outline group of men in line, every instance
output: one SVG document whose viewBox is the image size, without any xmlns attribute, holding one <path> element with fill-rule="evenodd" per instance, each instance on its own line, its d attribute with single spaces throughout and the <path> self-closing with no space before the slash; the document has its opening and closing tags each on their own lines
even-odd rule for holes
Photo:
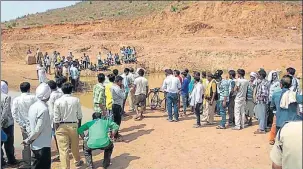
<svg viewBox="0 0 303 169">
<path fill-rule="evenodd" d="M 51 168 L 51 140 L 53 135 L 59 156 L 52 160 L 61 162 L 61 168 L 66 169 L 70 168 L 69 152 L 70 149 L 77 168 L 84 163 L 80 160 L 79 147 L 79 134 L 84 141 L 83 148 L 86 161 L 89 168 L 93 168 L 92 155 L 92 151 L 96 149 L 100 149 L 104 150 L 104 158 L 103 167 L 106 168 L 110 165 L 110 158 L 114 147 L 113 142 L 122 140 L 121 136 L 118 132 L 124 110 L 125 102 L 128 94 L 135 109 L 138 115 L 135 119 L 140 119 L 145 109 L 146 97 L 148 89 L 148 84 L 147 80 L 144 76 L 144 69 L 138 69 L 135 73 L 133 68 L 129 69 L 127 67 L 122 75 L 118 75 L 118 70 L 116 69 L 106 77 L 103 73 L 98 74 L 97 78 L 99 83 L 94 86 L 93 97 L 94 109 L 93 120 L 88 122 L 81 126 L 82 114 L 81 105 L 79 99 L 71 95 L 73 89 L 73 85 L 67 81 L 67 77 L 63 76 L 56 79 L 56 81 L 51 80 L 42 83 L 37 87 L 35 95 L 30 94 L 31 85 L 27 82 L 20 83 L 21 95 L 15 98 L 11 105 L 11 98 L 8 94 L 8 84 L 5 80 L 1 81 L 1 120 L 2 130 L 7 137 L 4 146 L 8 160 L 7 163 L 1 155 L 2 166 L 8 165 L 14 165 L 18 163 L 14 154 L 14 120 L 20 126 L 23 138 L 24 148 L 22 152 L 23 161 L 24 163 L 20 168 L 33 168 L 37 169 L 46 168 Z M 31 151 L 34 155 L 31 159 Z M 89 134 L 85 135 L 87 129 Z"/>
<path fill-rule="evenodd" d="M 168 117 L 169 122 L 179 121 L 178 94 L 182 97 L 183 113 L 186 114 L 187 107 L 190 105 L 197 116 L 197 124 L 193 127 L 201 127 L 201 121 L 209 125 L 213 124 L 215 113 L 216 111 L 222 119 L 216 129 L 226 129 L 226 119 L 227 111 L 229 117 L 228 122 L 228 126 L 233 126 L 233 130 L 245 129 L 245 124 L 252 125 L 252 120 L 254 116 L 258 119 L 259 129 L 254 134 L 264 134 L 271 128 L 273 133 L 275 129 L 279 130 L 286 121 L 290 121 L 297 120 L 302 118 L 302 93 L 299 89 L 299 82 L 295 75 L 295 69 L 291 67 L 287 69 L 287 74 L 279 81 L 279 71 L 271 71 L 268 75 L 264 69 L 260 69 L 257 73 L 253 72 L 250 73 L 250 80 L 245 80 L 245 70 L 239 68 L 237 71 L 229 70 L 227 78 L 222 78 L 223 70 L 217 70 L 214 74 L 202 72 L 202 77 L 199 72 L 195 72 L 191 78 L 188 69 L 181 73 L 177 70 L 174 71 L 170 69 L 165 70 L 166 76 L 162 88 L 166 93 Z M 288 97 L 294 98 L 288 104 Z M 201 106 L 203 111 L 202 118 L 200 118 L 201 110 Z M 283 101 L 287 102 L 283 106 L 281 105 Z M 272 138 L 270 144 L 275 144 Z M 171 111 L 173 107 L 174 112 Z"/>
</svg>

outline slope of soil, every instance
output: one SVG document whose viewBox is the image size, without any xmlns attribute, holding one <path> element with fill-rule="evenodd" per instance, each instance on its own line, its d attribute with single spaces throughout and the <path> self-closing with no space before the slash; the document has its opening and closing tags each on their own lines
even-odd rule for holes
<svg viewBox="0 0 303 169">
<path fill-rule="evenodd" d="M 1 46 L 2 64 L 9 67 L 17 62 L 24 72 L 32 67 L 23 65 L 26 50 L 30 48 L 34 51 L 36 47 L 40 47 L 43 52 L 51 53 L 55 50 L 60 51 L 61 55 L 65 55 L 68 51 L 72 51 L 78 59 L 86 52 L 94 61 L 98 52 L 101 51 L 104 58 L 107 48 L 117 54 L 121 46 L 136 46 L 139 64 L 151 72 L 160 71 L 168 67 L 182 69 L 186 67 L 192 70 L 210 70 L 221 69 L 226 70 L 232 68 L 236 69 L 240 67 L 244 68 L 248 71 L 254 71 L 262 67 L 266 69 L 284 69 L 289 66 L 294 66 L 300 73 L 302 69 L 301 59 L 302 47 L 302 18 L 301 3 L 267 2 L 192 2 L 181 8 L 172 13 L 172 6 L 177 6 L 178 2 L 172 2 L 171 6 L 166 6 L 163 11 L 146 16 L 131 18 L 122 18 L 104 19 L 91 22 L 58 24 L 41 26 L 29 28 L 19 28 L 2 30 L 2 42 Z M 12 72 L 19 72 L 19 68 L 13 68 Z M 5 74 L 1 75 L 5 78 L 9 77 Z"/>
</svg>

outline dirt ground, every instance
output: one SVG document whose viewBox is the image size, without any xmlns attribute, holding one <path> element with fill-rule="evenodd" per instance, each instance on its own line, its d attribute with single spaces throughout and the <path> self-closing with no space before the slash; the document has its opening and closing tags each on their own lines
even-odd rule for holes
<svg viewBox="0 0 303 169">
<path fill-rule="evenodd" d="M 265 169 L 270 168 L 271 164 L 269 153 L 271 148 L 268 142 L 268 135 L 254 135 L 253 133 L 257 128 L 257 122 L 251 127 L 239 131 L 235 131 L 230 129 L 222 130 L 215 129 L 215 126 L 205 126 L 201 128 L 192 128 L 195 123 L 195 115 L 190 115 L 186 117 L 180 118 L 181 122 L 167 122 L 165 113 L 158 111 L 151 112 L 149 109 L 146 114 L 146 118 L 141 121 L 134 121 L 133 115 L 124 119 L 121 126 L 121 133 L 123 136 L 124 142 L 115 143 L 115 147 L 112 157 L 112 164 L 109 169 L 167 169 L 180 168 L 203 169 Z M 95 151 L 93 159 L 97 168 L 101 168 L 103 157 L 103 151 Z M 52 169 L 59 169 L 60 167 L 58 162 L 52 164 Z M 215 121 L 217 122 L 221 119 L 216 116 Z M 85 159 L 81 150 L 81 156 L 83 160 Z M 55 153 L 53 148 L 53 159 Z M 71 163 L 72 168 L 76 168 Z"/>
<path fill-rule="evenodd" d="M 262 67 L 268 71 L 277 69 L 283 72 L 290 66 L 297 68 L 298 76 L 302 77 L 302 4 L 291 4 L 279 2 L 195 2 L 178 12 L 172 13 L 167 9 L 161 12 L 140 18 L 132 19 L 108 19 L 86 23 L 69 23 L 28 28 L 19 28 L 2 30 L 1 57 L 1 79 L 7 80 L 11 90 L 17 90 L 21 81 L 29 81 L 33 87 L 37 86 L 36 65 L 24 65 L 25 52 L 30 48 L 34 53 L 38 46 L 42 51 L 51 54 L 55 49 L 65 56 L 71 50 L 77 59 L 86 52 L 95 63 L 97 54 L 100 50 L 104 59 L 107 49 L 119 54 L 119 48 L 123 46 L 135 46 L 138 54 L 138 66 L 143 67 L 150 72 L 158 72 L 166 68 L 215 71 L 217 69 L 225 70 L 243 68 L 248 72 L 255 71 Z M 115 148 L 112 158 L 112 169 L 141 169 L 145 168 L 156 169 L 188 168 L 193 169 L 265 169 L 270 168 L 271 164 L 269 157 L 270 147 L 268 143 L 268 135 L 254 135 L 257 125 L 239 131 L 225 130 L 216 130 L 214 125 L 196 129 L 191 126 L 196 122 L 193 115 L 183 118 L 177 123 L 170 123 L 166 121 L 165 113 L 157 111 L 153 112 L 149 110 L 144 120 L 138 122 L 129 118 L 122 122 L 121 129 L 125 142 L 115 144 Z M 97 166 L 101 165 L 103 154 L 94 157 Z M 54 163 L 53 168 L 59 168 L 58 163 Z M 119 66 L 120 71 L 125 66 Z"/>
</svg>

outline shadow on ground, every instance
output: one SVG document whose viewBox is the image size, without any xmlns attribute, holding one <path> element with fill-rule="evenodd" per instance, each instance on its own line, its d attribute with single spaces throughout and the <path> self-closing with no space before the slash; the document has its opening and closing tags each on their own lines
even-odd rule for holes
<svg viewBox="0 0 303 169">
<path fill-rule="evenodd" d="M 140 159 L 140 157 L 134 156 L 130 156 L 130 154 L 128 153 L 124 153 L 111 159 L 111 161 L 112 165 L 108 168 L 111 169 L 125 169 L 129 166 L 130 162 L 135 160 Z M 102 167 L 103 159 L 95 162 L 94 161 L 94 166 L 95 168 Z"/>
</svg>

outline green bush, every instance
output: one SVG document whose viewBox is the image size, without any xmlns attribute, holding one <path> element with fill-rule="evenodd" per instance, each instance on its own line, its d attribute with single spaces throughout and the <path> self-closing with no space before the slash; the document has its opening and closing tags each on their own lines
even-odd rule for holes
<svg viewBox="0 0 303 169">
<path fill-rule="evenodd" d="M 177 7 L 172 5 L 171 8 L 171 12 L 177 12 L 178 8 Z"/>
</svg>

